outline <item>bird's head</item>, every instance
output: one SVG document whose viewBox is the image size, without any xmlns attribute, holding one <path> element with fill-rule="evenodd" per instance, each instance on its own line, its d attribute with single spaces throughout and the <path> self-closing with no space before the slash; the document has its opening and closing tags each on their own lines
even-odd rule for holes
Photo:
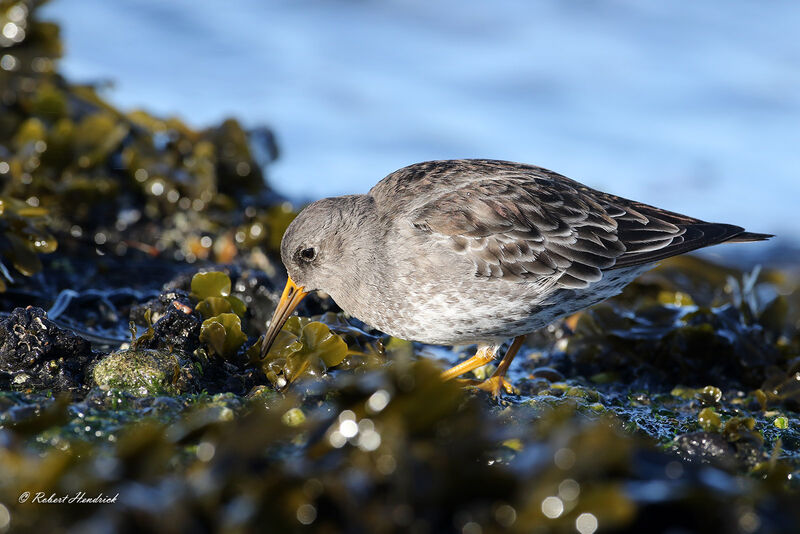
<svg viewBox="0 0 800 534">
<path fill-rule="evenodd" d="M 342 260 L 345 253 L 353 254 L 356 247 L 353 242 L 355 230 L 361 219 L 358 215 L 366 197 L 358 195 L 322 199 L 307 206 L 291 223 L 283 236 L 281 246 L 281 257 L 288 274 L 287 283 L 269 326 L 262 347 L 262 357 L 266 355 L 282 327 L 302 300 L 310 291 L 319 290 L 329 292 L 328 285 L 343 278 L 345 265 Z"/>
</svg>

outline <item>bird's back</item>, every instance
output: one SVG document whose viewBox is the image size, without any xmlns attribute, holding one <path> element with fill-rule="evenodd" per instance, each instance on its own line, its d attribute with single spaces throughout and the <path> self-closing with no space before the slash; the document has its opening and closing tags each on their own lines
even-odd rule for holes
<svg viewBox="0 0 800 534">
<path fill-rule="evenodd" d="M 730 224 L 712 223 L 599 191 L 541 167 L 495 160 L 443 160 L 415 164 L 396 171 L 379 182 L 370 192 L 376 203 L 404 216 L 398 218 L 437 239 L 447 241 L 452 248 L 469 256 L 475 263 L 477 276 L 523 279 L 543 275 L 557 275 L 565 287 L 583 287 L 599 278 L 603 271 L 652 263 L 668 257 L 726 241 L 758 241 L 772 236 L 746 232 L 742 227 Z"/>
</svg>

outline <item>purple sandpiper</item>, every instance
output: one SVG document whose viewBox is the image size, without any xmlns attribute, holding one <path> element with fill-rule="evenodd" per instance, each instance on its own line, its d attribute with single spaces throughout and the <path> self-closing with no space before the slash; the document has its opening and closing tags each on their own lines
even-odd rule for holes
<svg viewBox="0 0 800 534">
<path fill-rule="evenodd" d="M 443 379 L 455 378 L 493 360 L 504 340 L 515 338 L 492 376 L 478 386 L 495 394 L 513 390 L 504 375 L 527 333 L 617 294 L 637 276 L 665 258 L 723 242 L 761 241 L 773 236 L 747 232 L 740 226 L 705 221 L 602 192 L 538 166 L 491 160 L 444 160 L 415 164 L 391 173 L 365 194 L 322 199 L 307 206 L 290 225 L 282 238 L 281 255 L 289 277 L 262 344 L 262 355 L 266 355 L 280 329 L 307 292 L 317 289 L 328 293 L 345 312 L 386 333 L 407 340 L 440 345 L 478 344 L 477 355 L 442 373 Z"/>
</svg>

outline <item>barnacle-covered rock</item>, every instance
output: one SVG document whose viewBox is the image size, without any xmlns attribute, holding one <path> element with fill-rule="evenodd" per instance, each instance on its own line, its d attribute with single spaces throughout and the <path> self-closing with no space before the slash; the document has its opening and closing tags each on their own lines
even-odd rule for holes
<svg viewBox="0 0 800 534">
<path fill-rule="evenodd" d="M 59 327 L 49 319 L 41 308 L 17 308 L 6 318 L 0 321 L 0 381 L 6 383 L 4 387 L 48 389 L 55 391 L 70 390 L 78 390 L 84 385 L 86 372 L 96 356 L 92 351 L 89 342 L 74 334 Z"/>
<path fill-rule="evenodd" d="M 188 305 L 183 304 L 178 300 L 174 300 L 165 308 L 165 312 L 152 326 L 152 334 L 138 339 L 135 344 L 137 348 L 146 348 L 162 350 L 171 352 L 176 351 L 186 355 L 191 354 L 200 345 L 201 321 Z"/>
</svg>

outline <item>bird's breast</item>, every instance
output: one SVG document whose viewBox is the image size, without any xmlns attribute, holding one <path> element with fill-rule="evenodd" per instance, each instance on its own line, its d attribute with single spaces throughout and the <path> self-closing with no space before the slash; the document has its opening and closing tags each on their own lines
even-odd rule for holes
<svg viewBox="0 0 800 534">
<path fill-rule="evenodd" d="M 641 266 L 634 268 L 607 272 L 603 279 L 586 289 L 577 290 L 558 288 L 548 276 L 520 282 L 482 278 L 471 275 L 448 276 L 444 273 L 427 273 L 423 276 L 409 277 L 398 276 L 397 283 L 349 294 L 339 305 L 347 312 L 368 324 L 390 335 L 403 339 L 441 345 L 461 345 L 485 342 L 496 342 L 535 331 L 560 318 L 571 314 L 620 293 L 622 289 L 649 266 Z"/>
</svg>

